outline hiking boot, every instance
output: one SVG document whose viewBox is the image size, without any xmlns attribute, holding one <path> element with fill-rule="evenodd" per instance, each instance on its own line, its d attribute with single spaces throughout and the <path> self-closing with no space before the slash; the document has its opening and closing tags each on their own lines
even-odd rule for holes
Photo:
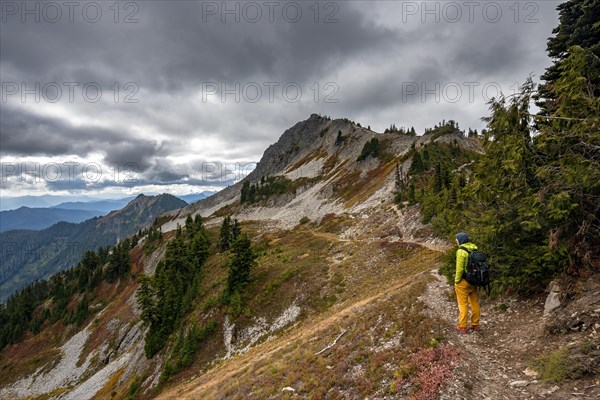
<svg viewBox="0 0 600 400">
<path fill-rule="evenodd" d="M 474 332 L 479 332 L 480 330 L 479 325 L 471 325 L 470 330 Z"/>
<path fill-rule="evenodd" d="M 462 327 L 458 326 L 457 325 L 456 329 L 459 333 L 463 334 L 467 334 L 468 333 L 467 328 Z"/>
</svg>

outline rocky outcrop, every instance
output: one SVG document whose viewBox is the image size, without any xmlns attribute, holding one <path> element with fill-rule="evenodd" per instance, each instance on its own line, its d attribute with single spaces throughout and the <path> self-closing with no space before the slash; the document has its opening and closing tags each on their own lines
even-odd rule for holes
<svg viewBox="0 0 600 400">
<path fill-rule="evenodd" d="M 563 297 L 563 291 L 559 285 L 558 281 L 552 281 L 545 292 L 549 293 L 546 299 L 544 307 L 544 315 L 547 316 L 549 315 L 561 306 L 561 302 Z"/>
</svg>

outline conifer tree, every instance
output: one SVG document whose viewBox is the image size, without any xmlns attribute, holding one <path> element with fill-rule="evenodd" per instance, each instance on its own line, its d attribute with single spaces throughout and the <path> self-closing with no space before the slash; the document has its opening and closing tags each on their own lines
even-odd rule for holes
<svg viewBox="0 0 600 400">
<path fill-rule="evenodd" d="M 231 230 L 232 238 L 232 242 L 235 242 L 239 237 L 241 233 L 241 228 L 238 220 L 236 219 L 234 219 L 233 224 Z"/>
<path fill-rule="evenodd" d="M 250 183 L 246 180 L 243 184 L 242 186 L 240 198 L 240 203 L 243 204 L 247 202 L 249 202 Z M 264 178 L 265 177 L 261 178 L 264 179 Z"/>
<path fill-rule="evenodd" d="M 191 216 L 192 215 L 188 215 L 185 222 L 186 234 L 191 236 L 194 232 L 194 222 Z"/>
<path fill-rule="evenodd" d="M 591 51 L 576 46 L 569 49 L 569 56 L 560 62 L 560 76 L 554 81 L 553 92 L 556 97 L 551 115 L 540 117 L 540 134 L 535 138 L 541 162 L 537 170 L 537 176 L 543 181 L 532 202 L 531 224 L 548 228 L 549 252 L 546 257 L 563 270 L 568 269 L 572 274 L 582 267 L 591 266 L 593 257 L 598 257 L 600 237 L 600 131 L 599 123 L 600 119 L 600 79 L 596 85 L 589 71 L 600 71 L 600 60 Z"/>
<path fill-rule="evenodd" d="M 410 174 L 417 174 L 426 170 L 420 153 L 419 152 L 415 152 L 413 156 L 413 157 L 409 171 Z"/>
<path fill-rule="evenodd" d="M 338 146 L 343 142 L 343 138 L 341 130 L 338 130 L 337 136 L 336 138 L 335 145 Z"/>
<path fill-rule="evenodd" d="M 198 232 L 204 229 L 203 219 L 202 218 L 200 214 L 196 214 L 195 218 L 194 219 L 195 231 Z"/>
<path fill-rule="evenodd" d="M 193 263 L 193 268 L 196 270 L 200 269 L 208 257 L 210 253 L 210 243 L 208 238 L 204 230 L 199 230 L 201 231 L 196 232 L 191 240 L 190 246 L 190 250 L 191 256 Z"/>
<path fill-rule="evenodd" d="M 232 225 L 230 216 L 226 216 L 223 220 L 221 228 L 220 233 L 219 247 L 221 251 L 227 251 L 231 247 L 232 239 Z"/>
<path fill-rule="evenodd" d="M 250 273 L 253 266 L 254 266 L 256 257 L 252 249 L 251 242 L 246 233 L 242 233 L 238 239 L 234 243 L 232 249 L 232 255 L 229 261 L 228 266 L 229 269 L 227 283 L 227 294 L 231 295 L 237 292 L 240 293 L 248 282 L 250 281 Z"/>
<path fill-rule="evenodd" d="M 409 205 L 413 205 L 416 204 L 415 190 L 415 186 L 413 182 L 412 181 L 409 185 L 408 192 L 408 197 Z"/>
<path fill-rule="evenodd" d="M 156 294 L 152 282 L 152 278 L 144 274 L 140 274 L 138 281 L 140 284 L 137 294 L 137 302 L 140 307 L 142 320 L 149 325 L 156 324 L 157 320 L 156 315 L 157 311 L 156 309 L 155 298 Z"/>
<path fill-rule="evenodd" d="M 563 64 L 572 55 L 571 50 L 574 45 L 586 50 L 596 58 L 600 57 L 600 31 L 598 27 L 600 20 L 600 3 L 596 0 L 570 0 L 558 5 L 560 24 L 553 31 L 553 36 L 548 40 L 547 51 L 554 62 L 541 77 L 546 83 L 540 85 L 537 103 L 541 110 L 541 114 L 550 115 L 556 111 L 558 95 L 556 91 L 556 82 L 562 75 L 565 68 Z M 581 72 L 586 78 L 589 85 L 594 89 L 593 96 L 598 98 L 600 87 L 600 71 L 591 64 L 587 64 Z"/>
<path fill-rule="evenodd" d="M 443 181 L 442 168 L 440 163 L 438 162 L 435 167 L 434 176 L 434 186 L 433 186 L 435 194 L 439 194 L 441 191 L 443 187 Z"/>
<path fill-rule="evenodd" d="M 473 179 L 466 189 L 473 206 L 467 208 L 465 218 L 474 226 L 469 228 L 483 246 L 490 254 L 505 287 L 523 288 L 531 282 L 542 282 L 545 272 L 539 261 L 543 253 L 544 232 L 539 225 L 530 223 L 531 204 L 529 200 L 541 184 L 535 173 L 535 155 L 530 128 L 532 120 L 529 111 L 530 102 L 534 87 L 530 79 L 521 89 L 521 94 L 508 101 L 503 97 L 490 103 L 492 115 L 484 120 L 488 123 L 488 130 L 484 139 L 485 157 L 481 157 L 475 166 Z"/>
</svg>

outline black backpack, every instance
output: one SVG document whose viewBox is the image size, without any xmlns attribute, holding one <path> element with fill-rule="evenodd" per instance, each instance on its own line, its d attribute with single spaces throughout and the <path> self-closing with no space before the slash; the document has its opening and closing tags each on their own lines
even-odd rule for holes
<svg viewBox="0 0 600 400">
<path fill-rule="evenodd" d="M 458 247 L 468 252 L 468 260 L 463 277 L 469 284 L 479 287 L 483 287 L 488 295 L 490 294 L 490 281 L 491 281 L 489 264 L 487 263 L 485 254 L 477 250 L 471 251 L 463 246 Z"/>
</svg>

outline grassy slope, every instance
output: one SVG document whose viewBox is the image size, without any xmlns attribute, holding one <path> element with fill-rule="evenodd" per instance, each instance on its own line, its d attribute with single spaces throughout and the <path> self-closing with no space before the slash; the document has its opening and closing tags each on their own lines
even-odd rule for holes
<svg viewBox="0 0 600 400">
<path fill-rule="evenodd" d="M 278 395 L 283 387 L 292 385 L 311 398 L 318 398 L 328 392 L 341 395 L 345 390 L 361 396 L 378 392 L 387 393 L 394 390 L 391 383 L 400 376 L 402 367 L 409 354 L 428 345 L 434 337 L 441 339 L 442 326 L 422 313 L 422 305 L 417 299 L 428 279 L 423 272 L 436 263 L 439 254 L 418 246 L 382 240 L 364 241 L 339 241 L 335 235 L 309 225 L 279 234 L 270 234 L 263 238 L 263 251 L 247 303 L 254 316 L 277 315 L 294 301 L 303 309 L 300 322 L 243 354 L 210 366 L 205 363 L 216 355 L 224 354 L 222 336 L 218 335 L 219 340 L 207 342 L 198 356 L 197 363 L 168 383 L 160 398 L 246 398 L 252 394 L 260 399 Z M 338 336 L 341 329 L 348 330 L 336 346 L 318 356 L 314 355 Z M 219 276 L 218 267 L 212 266 L 214 277 L 206 282 L 221 282 L 225 275 Z M 236 327 L 243 327 L 251 322 L 246 316 L 236 319 Z M 189 383 L 182 384 L 205 369 L 207 373 Z M 206 307 L 195 316 L 201 319 Z"/>
</svg>

